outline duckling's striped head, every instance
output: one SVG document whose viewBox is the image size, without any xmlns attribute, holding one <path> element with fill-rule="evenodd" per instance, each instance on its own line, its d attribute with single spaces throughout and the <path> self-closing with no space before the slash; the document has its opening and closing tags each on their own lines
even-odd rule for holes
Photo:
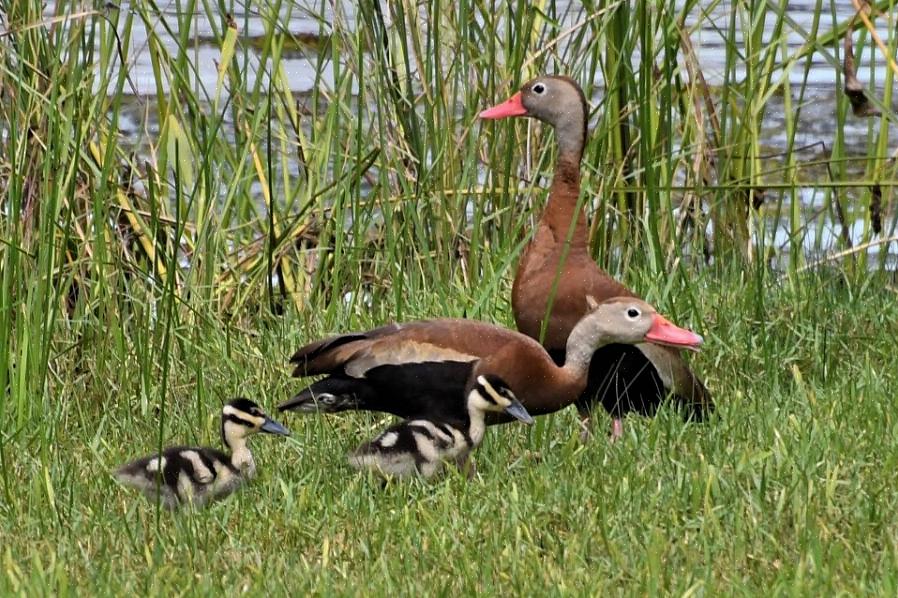
<svg viewBox="0 0 898 598">
<path fill-rule="evenodd" d="M 498 412 L 505 412 L 524 423 L 532 424 L 533 420 L 522 404 L 518 401 L 508 384 L 498 376 L 490 374 L 478 375 L 468 394 L 469 406 L 485 411 Z"/>
<path fill-rule="evenodd" d="M 283 435 L 290 435 L 289 431 L 284 426 L 268 417 L 256 403 L 246 398 L 236 398 L 225 404 L 222 410 L 221 427 L 222 440 L 228 446 L 233 448 L 236 441 L 258 432 L 262 432 Z"/>
</svg>

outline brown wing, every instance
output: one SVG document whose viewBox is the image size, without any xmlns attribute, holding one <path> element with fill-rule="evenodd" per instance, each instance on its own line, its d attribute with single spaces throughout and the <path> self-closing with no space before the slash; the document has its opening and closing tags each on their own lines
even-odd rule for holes
<svg viewBox="0 0 898 598">
<path fill-rule="evenodd" d="M 350 333 L 331 337 L 305 345 L 296 351 L 290 359 L 290 363 L 296 366 L 293 372 L 294 377 L 310 376 L 332 372 L 341 368 L 343 363 L 349 360 L 355 351 L 380 338 L 395 334 L 401 329 L 399 324 L 391 324 L 360 333 Z"/>
<path fill-rule="evenodd" d="M 462 391 L 469 382 L 472 372 L 497 375 L 504 379 L 531 414 L 550 413 L 571 404 L 581 393 L 585 384 L 585 374 L 575 379 L 556 366 L 541 345 L 523 334 L 487 323 L 461 319 L 438 319 L 392 325 L 371 331 L 334 337 L 303 347 L 294 358 L 297 368 L 295 375 L 312 374 L 330 374 L 329 378 L 318 382 L 278 407 L 282 410 L 320 411 L 367 410 L 383 411 L 405 417 L 418 417 L 451 414 L 462 408 Z M 315 402 L 315 396 L 327 399 Z"/>
<path fill-rule="evenodd" d="M 299 349 L 290 360 L 295 364 L 294 376 L 343 373 L 352 377 L 362 377 L 367 370 L 383 365 L 398 365 L 431 362 L 472 362 L 490 355 L 511 344 L 534 345 L 531 349 L 540 347 L 534 341 L 515 332 L 488 323 L 462 319 L 435 319 L 385 326 L 366 332 L 336 336 L 313 343 Z"/>
</svg>

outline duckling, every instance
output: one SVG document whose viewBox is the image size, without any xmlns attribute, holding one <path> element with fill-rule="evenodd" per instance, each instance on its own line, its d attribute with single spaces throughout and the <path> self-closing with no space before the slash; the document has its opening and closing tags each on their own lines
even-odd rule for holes
<svg viewBox="0 0 898 598">
<path fill-rule="evenodd" d="M 172 447 L 164 449 L 160 454 L 147 456 L 124 465 L 115 471 L 114 476 L 120 483 L 137 488 L 152 500 L 160 499 L 165 508 L 174 509 L 186 504 L 201 506 L 211 501 L 225 497 L 233 492 L 243 483 L 255 475 L 255 462 L 247 444 L 248 437 L 258 432 L 263 432 L 287 436 L 291 433 L 281 424 L 269 418 L 254 401 L 243 398 L 237 398 L 224 405 L 221 416 L 221 435 L 223 444 L 230 450 L 230 455 L 214 448 L 204 447 Z"/>
<path fill-rule="evenodd" d="M 466 395 L 466 417 L 453 419 L 435 418 L 419 418 L 407 420 L 390 427 L 374 439 L 362 445 L 348 457 L 350 465 L 359 470 L 371 470 L 386 478 L 396 477 L 401 478 L 418 474 L 425 478 L 431 478 L 442 470 L 444 463 L 452 461 L 471 476 L 474 472 L 468 461 L 470 453 L 481 443 L 485 430 L 485 416 L 487 412 L 504 412 L 527 424 L 533 424 L 532 418 L 505 382 L 500 377 L 493 375 L 479 375 Z"/>
</svg>

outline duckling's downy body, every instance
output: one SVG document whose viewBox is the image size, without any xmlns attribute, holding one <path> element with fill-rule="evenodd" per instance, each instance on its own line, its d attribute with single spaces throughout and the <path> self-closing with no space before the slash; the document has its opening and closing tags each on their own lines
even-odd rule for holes
<svg viewBox="0 0 898 598">
<path fill-rule="evenodd" d="M 211 501 L 227 496 L 243 483 L 255 475 L 255 462 L 247 444 L 248 437 L 258 432 L 289 435 L 289 431 L 279 423 L 269 418 L 256 403 L 247 399 L 239 398 L 228 402 L 222 409 L 221 422 L 221 436 L 224 445 L 230 450 L 231 454 L 209 447 L 172 447 L 164 449 L 161 454 L 148 456 L 134 461 L 119 468 L 114 475 L 119 482 L 139 489 L 152 500 L 160 500 L 165 507 L 173 509 L 186 504 L 201 506 Z"/>
<path fill-rule="evenodd" d="M 410 419 L 390 427 L 373 440 L 364 444 L 348 457 L 350 464 L 357 469 L 374 471 L 385 477 L 406 477 L 416 474 L 428 479 L 440 472 L 446 462 L 453 462 L 462 469 L 466 468 L 470 454 L 482 441 L 485 430 L 485 413 L 490 412 L 505 412 L 530 425 L 533 420 L 502 379 L 493 375 L 480 375 L 466 395 L 467 418 L 445 419 Z"/>
</svg>

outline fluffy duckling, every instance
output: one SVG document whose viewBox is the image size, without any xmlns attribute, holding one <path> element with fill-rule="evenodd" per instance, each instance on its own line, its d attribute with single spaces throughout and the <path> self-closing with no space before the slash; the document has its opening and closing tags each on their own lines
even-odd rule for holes
<svg viewBox="0 0 898 598">
<path fill-rule="evenodd" d="M 139 489 L 152 500 L 159 498 L 164 506 L 171 509 L 187 504 L 201 506 L 211 501 L 227 496 L 255 474 L 255 462 L 247 444 L 248 437 L 260 431 L 280 435 L 289 435 L 289 431 L 281 424 L 269 418 L 254 401 L 243 398 L 237 398 L 224 405 L 221 416 L 221 437 L 230 454 L 208 447 L 172 447 L 164 449 L 161 454 L 148 456 L 134 461 L 119 468 L 113 475 L 119 482 Z"/>
<path fill-rule="evenodd" d="M 527 424 L 533 424 L 532 418 L 504 381 L 496 375 L 479 375 L 466 395 L 467 418 L 459 419 L 410 419 L 388 428 L 373 440 L 364 444 L 348 457 L 350 465 L 359 470 L 371 470 L 386 478 L 396 477 L 401 478 L 418 474 L 425 478 L 430 478 L 441 471 L 445 462 L 452 461 L 470 475 L 474 471 L 468 467 L 469 454 L 482 442 L 485 430 L 485 416 L 487 412 L 504 412 Z"/>
</svg>

